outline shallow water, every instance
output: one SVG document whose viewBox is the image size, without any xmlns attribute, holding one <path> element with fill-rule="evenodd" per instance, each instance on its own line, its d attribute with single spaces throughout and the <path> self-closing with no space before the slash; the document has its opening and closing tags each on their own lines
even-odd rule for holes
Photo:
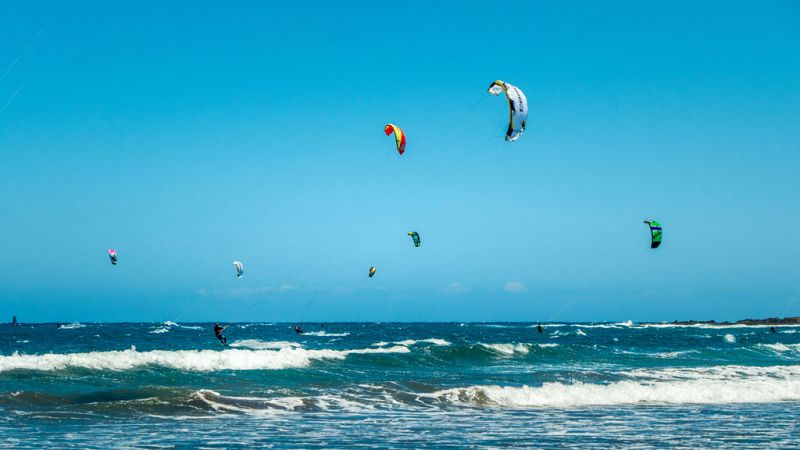
<svg viewBox="0 0 800 450">
<path fill-rule="evenodd" d="M 509 323 L 439 324 L 307 324 L 305 335 L 295 336 L 290 324 L 234 324 L 226 331 L 231 345 L 224 348 L 214 339 L 210 324 L 42 324 L 9 329 L 0 338 L 0 447 L 117 447 L 121 446 L 236 447 L 266 446 L 311 448 L 491 446 L 558 447 L 799 447 L 800 442 L 800 327 L 780 327 L 772 334 L 767 327 L 652 326 L 627 323 L 547 324 L 541 335 L 532 324 Z"/>
</svg>

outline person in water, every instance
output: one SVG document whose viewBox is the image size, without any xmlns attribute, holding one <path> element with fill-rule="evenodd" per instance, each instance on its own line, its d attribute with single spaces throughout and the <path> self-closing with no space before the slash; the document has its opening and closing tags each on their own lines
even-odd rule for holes
<svg viewBox="0 0 800 450">
<path fill-rule="evenodd" d="M 294 331 L 298 334 L 303 334 L 303 332 L 299 324 L 294 327 Z"/>
<path fill-rule="evenodd" d="M 770 332 L 774 333 L 778 332 L 776 330 L 776 327 L 775 326 L 771 326 L 770 331 Z"/>
<path fill-rule="evenodd" d="M 222 335 L 222 333 L 227 327 L 228 326 L 222 327 L 219 323 L 215 323 L 214 327 L 214 331 L 216 338 L 220 341 L 222 345 L 227 345 L 227 339 L 226 337 Z"/>
<path fill-rule="evenodd" d="M 541 333 L 543 332 L 543 328 L 540 323 L 538 324 L 537 325 L 537 330 L 540 334 Z"/>
</svg>

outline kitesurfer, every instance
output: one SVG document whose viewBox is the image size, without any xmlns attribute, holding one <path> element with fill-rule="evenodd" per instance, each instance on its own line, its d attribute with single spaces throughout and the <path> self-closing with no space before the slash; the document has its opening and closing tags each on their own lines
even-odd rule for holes
<svg viewBox="0 0 800 450">
<path fill-rule="evenodd" d="M 543 333 L 543 328 L 540 323 L 538 324 L 537 325 L 537 330 L 539 333 Z"/>
<path fill-rule="evenodd" d="M 228 326 L 222 327 L 219 323 L 215 323 L 214 327 L 214 331 L 216 338 L 220 341 L 222 345 L 227 345 L 227 339 L 226 337 L 222 335 L 222 333 L 227 327 Z"/>
<path fill-rule="evenodd" d="M 774 333 L 778 332 L 776 330 L 776 327 L 775 326 L 771 326 L 770 331 L 770 332 Z"/>
<path fill-rule="evenodd" d="M 303 334 L 303 332 L 299 324 L 297 325 L 295 325 L 294 330 L 297 334 Z"/>
</svg>

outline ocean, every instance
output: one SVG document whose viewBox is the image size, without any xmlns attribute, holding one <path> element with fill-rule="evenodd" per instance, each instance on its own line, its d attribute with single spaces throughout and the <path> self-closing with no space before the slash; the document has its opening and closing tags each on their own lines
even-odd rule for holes
<svg viewBox="0 0 800 450">
<path fill-rule="evenodd" d="M 737 326 L 724 327 L 621 323 L 546 323 L 541 334 L 532 323 L 343 323 L 303 324 L 306 334 L 296 335 L 289 323 L 237 323 L 226 330 L 230 346 L 222 347 L 213 335 L 211 323 L 148 323 L 24 324 L 15 328 L 6 325 L 0 335 L 0 448 L 256 448 L 461 448 L 465 447 L 576 448 L 766 448 L 800 448 L 800 327 Z"/>
</svg>

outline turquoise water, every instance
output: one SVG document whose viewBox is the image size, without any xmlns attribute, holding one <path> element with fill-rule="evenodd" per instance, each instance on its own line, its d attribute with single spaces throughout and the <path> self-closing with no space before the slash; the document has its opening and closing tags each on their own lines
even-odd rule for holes
<svg viewBox="0 0 800 450">
<path fill-rule="evenodd" d="M 547 324 L 539 334 L 534 323 L 305 324 L 306 335 L 296 336 L 289 324 L 234 324 L 226 331 L 231 345 L 223 348 L 215 339 L 210 324 L 169 323 L 30 325 L 5 329 L 0 342 L 0 447 L 244 447 L 262 446 L 316 448 L 391 447 L 395 448 L 498 447 L 777 447 L 798 448 L 800 438 L 800 327 L 780 327 L 772 334 L 768 327 L 685 327 L 623 323 Z"/>
</svg>

